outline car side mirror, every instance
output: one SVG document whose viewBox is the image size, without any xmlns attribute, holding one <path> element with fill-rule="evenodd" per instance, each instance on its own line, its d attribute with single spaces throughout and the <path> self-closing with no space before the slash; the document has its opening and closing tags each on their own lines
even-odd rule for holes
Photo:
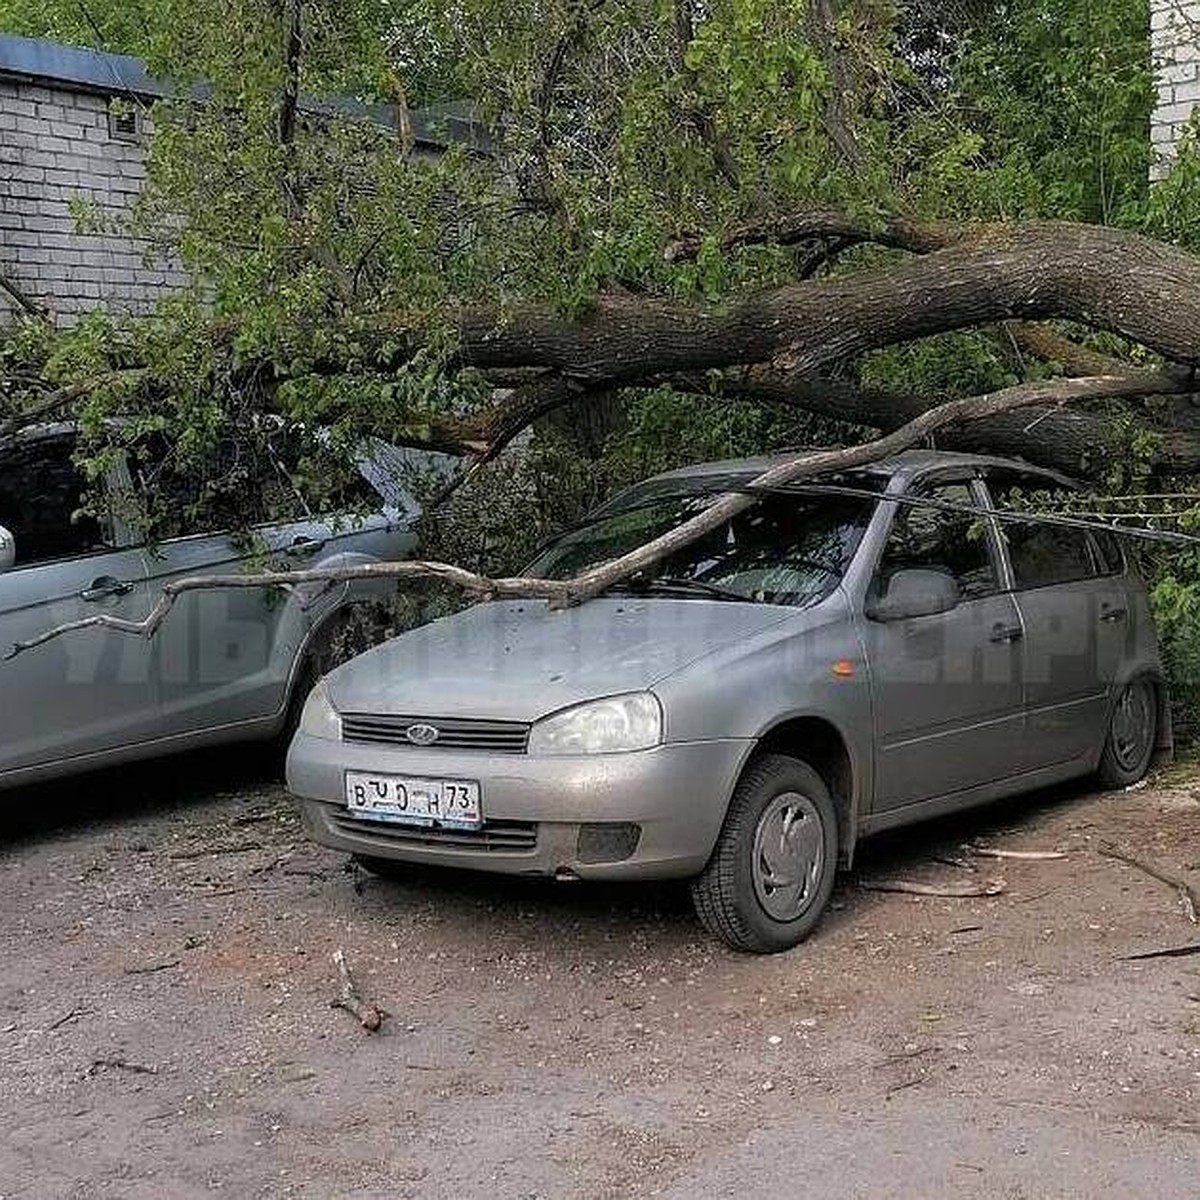
<svg viewBox="0 0 1200 1200">
<path fill-rule="evenodd" d="M 16 562 L 16 545 L 14 536 L 5 526 L 0 526 L 0 572 L 10 570 Z"/>
<path fill-rule="evenodd" d="M 896 572 L 890 579 L 886 595 L 868 605 L 866 615 L 875 620 L 885 622 L 935 615 L 953 610 L 961 603 L 962 593 L 957 581 L 951 576 L 941 571 L 921 569 L 904 569 Z"/>
</svg>

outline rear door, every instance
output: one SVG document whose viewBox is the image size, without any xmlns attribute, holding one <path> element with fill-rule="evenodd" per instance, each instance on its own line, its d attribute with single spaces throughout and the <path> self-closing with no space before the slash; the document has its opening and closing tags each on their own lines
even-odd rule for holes
<svg viewBox="0 0 1200 1200">
<path fill-rule="evenodd" d="M 16 563 L 0 575 L 0 653 L 57 625 L 101 614 L 136 620 L 147 616 L 149 603 L 141 555 L 113 530 L 81 512 L 85 490 L 72 462 L 74 435 L 64 432 L 25 439 L 0 451 L 0 523 L 15 535 Z M 98 627 L 67 634 L 0 663 L 0 773 L 111 749 L 158 736 L 157 704 L 149 667 L 147 639 Z"/>
<path fill-rule="evenodd" d="M 872 677 L 876 728 L 876 813 L 958 792 L 1014 774 L 1020 757 L 1023 689 L 1020 614 L 1004 587 L 996 533 L 991 522 L 965 512 L 899 505 L 871 589 L 882 596 L 891 575 L 904 568 L 931 569 L 953 575 L 962 591 L 962 603 L 949 613 L 887 623 L 866 619 L 863 624 Z M 951 506 L 977 507 L 981 498 L 970 479 L 918 484 L 909 494 Z"/>
<path fill-rule="evenodd" d="M 1011 571 L 1013 593 L 1024 623 L 1026 734 L 1022 744 L 1026 769 L 1054 766 L 1092 755 L 1102 742 L 1112 687 L 1121 664 L 1126 661 L 1131 624 L 1121 553 L 1100 543 L 1090 531 L 1047 523 L 1003 521 L 1002 534 Z M 1036 494 L 1055 489 L 1055 483 L 1040 476 L 994 470 L 987 478 L 992 504 L 1002 510 L 1036 509 Z"/>
</svg>

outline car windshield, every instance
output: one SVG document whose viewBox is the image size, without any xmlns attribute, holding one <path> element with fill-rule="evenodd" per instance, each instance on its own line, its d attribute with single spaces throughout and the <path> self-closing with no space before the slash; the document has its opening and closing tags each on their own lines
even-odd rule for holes
<svg viewBox="0 0 1200 1200">
<path fill-rule="evenodd" d="M 802 607 L 820 601 L 839 584 L 858 546 L 876 502 L 864 497 L 781 494 L 769 496 L 699 540 L 616 586 L 621 590 L 680 598 L 721 599 Z M 634 492 L 620 505 L 603 509 L 595 518 L 559 538 L 527 570 L 531 576 L 555 579 L 569 578 L 622 555 L 704 511 L 715 499 L 714 492 L 658 495 Z"/>
</svg>

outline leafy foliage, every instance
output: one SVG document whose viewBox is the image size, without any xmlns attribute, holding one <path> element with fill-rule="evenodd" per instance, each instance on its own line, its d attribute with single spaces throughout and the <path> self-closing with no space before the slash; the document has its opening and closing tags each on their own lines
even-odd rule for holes
<svg viewBox="0 0 1200 1200">
<path fill-rule="evenodd" d="M 90 435 L 88 468 L 102 469 L 117 415 L 139 434 L 171 431 L 180 468 L 211 475 L 232 441 L 254 439 L 263 412 L 330 429 L 339 446 L 367 433 L 411 441 L 487 407 L 491 388 L 454 356 L 462 312 L 480 305 L 513 314 L 532 299 L 584 315 L 601 288 L 720 303 L 808 270 L 848 272 L 879 259 L 874 249 L 810 260 L 812 247 L 721 249 L 722 231 L 808 209 L 839 208 L 868 221 L 894 211 L 944 218 L 1046 217 L 1120 224 L 1200 249 L 1200 152 L 1193 141 L 1168 179 L 1150 187 L 1148 0 L 840 0 L 828 25 L 808 0 L 303 0 L 299 84 L 305 95 L 393 105 L 390 128 L 330 104 L 307 105 L 291 138 L 281 137 L 289 3 L 252 1 L 0 0 L 0 28 L 139 54 L 182 91 L 154 107 L 148 183 L 135 218 L 141 231 L 174 243 L 195 284 L 144 321 L 97 316 L 54 338 L 34 323 L 10 336 L 0 351 L 0 400 L 9 414 L 38 407 L 49 389 L 88 384 L 77 411 Z M 464 492 L 439 522 L 440 549 L 473 565 L 516 564 L 539 534 L 573 520 L 587 503 L 638 474 L 687 460 L 853 436 L 855 432 L 657 387 L 631 390 L 603 445 L 582 450 L 560 423 L 542 423 L 519 470 L 505 464 Z M 1057 369 L 1022 357 L 987 330 L 882 351 L 846 368 L 874 386 L 946 396 L 994 388 Z M 433 155 L 406 136 L 408 109 L 468 98 L 495 141 L 489 154 L 461 144 Z M 1200 568 L 1184 558 L 1161 563 L 1160 601 L 1168 630 L 1193 625 Z M 1136 412 L 1112 408 L 1113 439 L 1131 450 L 1111 491 L 1142 486 Z M 703 236 L 695 260 L 667 260 L 662 248 L 683 232 Z M 185 89 L 203 80 L 207 99 L 197 105 Z"/>
</svg>

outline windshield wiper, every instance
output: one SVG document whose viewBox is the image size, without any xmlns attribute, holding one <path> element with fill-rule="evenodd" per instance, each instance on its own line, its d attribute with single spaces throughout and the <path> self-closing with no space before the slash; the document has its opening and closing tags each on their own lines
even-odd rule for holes
<svg viewBox="0 0 1200 1200">
<path fill-rule="evenodd" d="M 636 576 L 613 585 L 613 590 L 623 588 L 635 594 L 657 592 L 663 594 L 676 594 L 701 596 L 705 598 L 744 603 L 759 603 L 750 596 L 716 585 L 697 580 L 682 577 L 666 576 L 649 578 Z"/>
</svg>

